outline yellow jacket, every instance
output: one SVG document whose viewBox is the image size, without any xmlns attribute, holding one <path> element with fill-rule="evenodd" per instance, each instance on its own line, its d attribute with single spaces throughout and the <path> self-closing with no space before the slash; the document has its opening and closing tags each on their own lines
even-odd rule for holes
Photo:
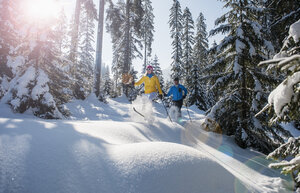
<svg viewBox="0 0 300 193">
<path fill-rule="evenodd" d="M 145 94 L 148 94 L 153 92 L 157 92 L 158 89 L 160 95 L 161 93 L 162 95 L 162 92 L 158 78 L 156 75 L 154 75 L 150 78 L 146 75 L 142 77 L 139 81 L 134 84 L 134 86 L 137 86 L 143 83 L 144 83 L 144 86 Z"/>
</svg>

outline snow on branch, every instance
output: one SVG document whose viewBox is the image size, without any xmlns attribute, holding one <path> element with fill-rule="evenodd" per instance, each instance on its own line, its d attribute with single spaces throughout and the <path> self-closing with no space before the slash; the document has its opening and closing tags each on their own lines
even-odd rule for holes
<svg viewBox="0 0 300 193">
<path fill-rule="evenodd" d="M 210 31 L 209 36 L 213 36 L 219 33 L 220 33 L 224 34 L 229 32 L 230 31 L 232 26 L 229 24 L 223 24 L 225 25 L 220 25 L 219 27 Z"/>
</svg>

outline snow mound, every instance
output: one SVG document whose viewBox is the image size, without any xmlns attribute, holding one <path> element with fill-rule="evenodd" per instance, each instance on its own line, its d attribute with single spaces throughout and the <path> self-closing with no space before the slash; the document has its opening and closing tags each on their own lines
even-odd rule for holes
<svg viewBox="0 0 300 193">
<path fill-rule="evenodd" d="M 71 120 L 42 120 L 27 114 L 12 114 L 8 106 L 0 103 L 0 192 L 17 193 L 21 192 L 40 193 L 74 193 L 98 192 L 105 193 L 206 193 L 262 192 L 266 193 L 285 192 L 286 188 L 285 181 L 278 177 L 279 175 L 267 167 L 264 156 L 249 150 L 242 150 L 234 144 L 231 138 L 211 132 L 206 132 L 200 128 L 204 115 L 194 106 L 189 108 L 192 123 L 187 122 L 188 116 L 187 109 L 183 111 L 183 120 L 180 124 L 169 121 L 163 105 L 159 103 L 153 103 L 153 112 L 156 118 L 150 123 L 142 119 L 138 121 L 132 121 L 141 117 L 135 113 L 132 117 L 128 115 L 132 110 L 132 106 L 125 97 L 108 100 L 109 104 L 100 103 L 94 96 L 90 96 L 86 101 L 77 100 L 65 105 L 72 113 Z M 254 159 L 259 155 L 261 159 Z"/>
<path fill-rule="evenodd" d="M 183 193 L 185 192 L 192 193 L 207 192 L 221 193 L 226 192 L 234 192 L 234 187 L 235 177 L 225 169 L 214 161 L 198 151 L 192 148 L 186 146 L 173 143 L 159 142 L 150 142 L 146 143 L 141 143 L 124 145 L 113 148 L 111 156 L 116 173 L 121 183 L 117 183 L 121 192 L 144 193 L 148 192 L 163 193 L 171 192 L 172 193 Z"/>
<path fill-rule="evenodd" d="M 132 126 L 124 121 L 123 126 L 124 138 L 121 134 L 121 130 L 115 131 L 111 122 L 101 121 L 97 122 L 99 127 L 95 127 L 95 121 L 86 122 L 44 121 L 36 120 L 6 119 L 0 118 L 0 162 L 0 190 L 6 192 L 41 192 L 45 193 L 60 192 L 81 192 L 124 193 L 189 193 L 210 192 L 234 192 L 235 177 L 223 167 L 194 148 L 171 142 L 153 142 L 139 134 L 138 125 Z M 169 135 L 174 131 L 168 130 Z M 112 139 L 113 135 L 117 139 Z"/>
</svg>

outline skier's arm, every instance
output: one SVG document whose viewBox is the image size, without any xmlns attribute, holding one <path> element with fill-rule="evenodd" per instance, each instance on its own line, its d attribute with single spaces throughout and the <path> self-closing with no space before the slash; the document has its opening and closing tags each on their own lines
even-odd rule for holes
<svg viewBox="0 0 300 193">
<path fill-rule="evenodd" d="M 169 97 L 170 96 L 172 91 L 172 87 L 171 87 L 168 92 L 167 97 Z"/>
<path fill-rule="evenodd" d="M 162 95 L 162 91 L 160 85 L 159 80 L 160 79 L 156 78 L 156 86 L 158 90 L 160 95 Z"/>
<path fill-rule="evenodd" d="M 144 82 L 144 80 L 145 76 L 143 76 L 139 81 L 134 83 L 134 86 L 138 86 Z"/>
</svg>

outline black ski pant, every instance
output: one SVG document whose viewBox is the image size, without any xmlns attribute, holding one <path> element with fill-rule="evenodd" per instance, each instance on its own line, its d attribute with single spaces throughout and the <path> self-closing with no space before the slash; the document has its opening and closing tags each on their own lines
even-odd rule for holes
<svg viewBox="0 0 300 193">
<path fill-rule="evenodd" d="M 181 117 L 181 110 L 183 103 L 183 99 L 176 101 L 173 100 L 172 103 L 172 105 L 177 107 L 178 109 L 179 117 Z"/>
</svg>

